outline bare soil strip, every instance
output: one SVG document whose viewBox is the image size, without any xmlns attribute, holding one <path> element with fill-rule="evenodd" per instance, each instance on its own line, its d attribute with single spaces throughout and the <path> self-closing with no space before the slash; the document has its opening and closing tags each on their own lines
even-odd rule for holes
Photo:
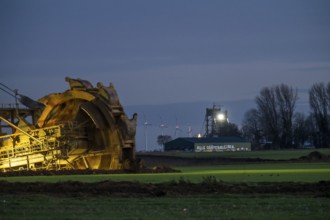
<svg viewBox="0 0 330 220">
<path fill-rule="evenodd" d="M 278 194 L 303 195 L 317 197 L 330 197 L 330 181 L 322 181 L 315 183 L 295 183 L 291 182 L 281 183 L 271 183 L 255 184 L 251 185 L 243 183 L 229 183 L 218 181 L 211 177 L 206 179 L 201 183 L 193 183 L 185 181 L 175 181 L 164 183 L 153 184 L 149 183 L 131 182 L 125 182 L 105 181 L 93 183 L 87 183 L 72 181 L 53 183 L 37 182 L 27 183 L 0 181 L 0 195 L 11 194 L 42 194 L 64 196 L 98 196 L 143 197 L 179 196 L 196 195 L 245 194 Z"/>
</svg>

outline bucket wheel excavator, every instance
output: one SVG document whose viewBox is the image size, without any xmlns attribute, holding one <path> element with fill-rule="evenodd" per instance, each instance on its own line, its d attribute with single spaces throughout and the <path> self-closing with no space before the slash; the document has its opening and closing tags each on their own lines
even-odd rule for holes
<svg viewBox="0 0 330 220">
<path fill-rule="evenodd" d="M 19 108 L 16 100 L 16 107 L 1 106 L 0 110 L 0 171 L 25 169 L 30 170 L 44 169 L 48 170 L 71 169 L 92 169 L 113 170 L 132 169 L 135 165 L 135 140 L 137 113 L 130 120 L 125 113 L 115 89 L 111 82 L 108 87 L 99 82 L 95 87 L 88 81 L 66 77 L 65 80 L 69 83 L 70 89 L 62 93 L 56 93 L 50 94 L 36 101 L 17 93 L 17 90 L 10 90 L 14 95 L 27 108 Z M 3 132 L 5 128 L 13 130 L 10 134 Z"/>
</svg>

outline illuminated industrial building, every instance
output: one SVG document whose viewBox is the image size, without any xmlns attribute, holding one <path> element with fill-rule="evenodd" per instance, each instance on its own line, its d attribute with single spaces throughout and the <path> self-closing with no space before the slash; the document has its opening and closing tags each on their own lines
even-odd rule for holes
<svg viewBox="0 0 330 220">
<path fill-rule="evenodd" d="M 228 115 L 227 111 L 222 111 L 220 107 L 215 105 L 214 104 L 212 108 L 206 108 L 205 121 L 205 130 L 206 132 L 204 136 L 207 137 L 220 137 L 221 135 L 221 128 L 222 128 L 227 125 L 228 121 L 229 123 Z"/>
<path fill-rule="evenodd" d="M 251 143 L 247 142 L 243 139 L 239 137 L 232 137 L 202 138 L 193 138 L 187 137 L 189 138 L 178 138 L 174 140 L 168 142 L 164 144 L 164 151 L 175 151 L 198 152 L 215 152 L 236 151 L 251 151 Z"/>
<path fill-rule="evenodd" d="M 223 111 L 220 107 L 213 105 L 213 108 L 206 108 L 205 121 L 205 135 L 197 137 L 184 137 L 175 139 L 164 144 L 164 151 L 178 151 L 201 152 L 213 152 L 236 151 L 251 151 L 251 143 L 246 141 L 240 137 L 231 137 L 223 136 L 222 132 L 226 125 L 227 126 L 229 122 L 228 115 L 227 111 Z"/>
</svg>

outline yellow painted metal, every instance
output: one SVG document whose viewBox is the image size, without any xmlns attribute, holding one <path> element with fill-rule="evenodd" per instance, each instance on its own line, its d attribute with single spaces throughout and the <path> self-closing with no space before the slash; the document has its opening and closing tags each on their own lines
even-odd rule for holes
<svg viewBox="0 0 330 220">
<path fill-rule="evenodd" d="M 22 129 L 13 124 L 7 120 L 0 116 L 0 120 L 1 120 L 7 123 L 11 126 L 18 130 L 27 136 L 40 143 L 41 144 L 42 142 L 36 138 L 26 132 Z"/>
<path fill-rule="evenodd" d="M 135 136 L 137 115 L 135 113 L 130 120 L 125 113 L 113 84 L 105 87 L 102 83 L 98 83 L 96 88 L 86 80 L 76 79 L 72 79 L 67 77 L 66 80 L 70 85 L 70 89 L 61 93 L 50 94 L 38 100 L 39 102 L 44 104 L 44 108 L 39 110 L 39 117 L 34 125 L 28 126 L 28 130 L 23 130 L 19 128 L 19 122 L 17 126 L 1 116 L 1 119 L 16 128 L 16 132 L 12 134 L 5 134 L 0 137 L 0 170 L 31 169 L 103 169 L 107 170 L 128 169 L 132 168 L 135 162 Z"/>
</svg>

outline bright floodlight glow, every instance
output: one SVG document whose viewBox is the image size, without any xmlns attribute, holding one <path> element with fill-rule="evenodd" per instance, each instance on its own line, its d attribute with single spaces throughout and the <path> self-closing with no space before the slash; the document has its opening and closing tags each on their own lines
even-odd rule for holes
<svg viewBox="0 0 330 220">
<path fill-rule="evenodd" d="M 223 113 L 219 113 L 218 115 L 217 113 L 217 120 L 220 121 L 224 121 L 225 119 L 225 115 Z"/>
</svg>

